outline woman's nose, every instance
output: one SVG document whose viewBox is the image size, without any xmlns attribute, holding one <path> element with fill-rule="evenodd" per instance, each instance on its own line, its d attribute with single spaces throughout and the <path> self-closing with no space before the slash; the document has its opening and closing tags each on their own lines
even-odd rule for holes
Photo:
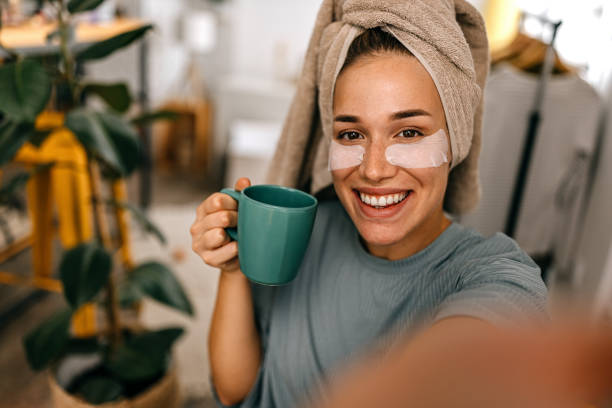
<svg viewBox="0 0 612 408">
<path fill-rule="evenodd" d="M 366 149 L 364 159 L 359 169 L 360 174 L 362 177 L 374 182 L 378 182 L 386 178 L 393 177 L 397 171 L 397 167 L 389 163 L 386 159 L 385 154 L 386 146 L 383 144 L 370 144 Z"/>
</svg>

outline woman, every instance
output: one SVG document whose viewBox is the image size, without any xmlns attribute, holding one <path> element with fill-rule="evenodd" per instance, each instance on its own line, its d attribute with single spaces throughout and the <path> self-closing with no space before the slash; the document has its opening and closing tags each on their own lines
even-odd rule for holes
<svg viewBox="0 0 612 408">
<path fill-rule="evenodd" d="M 203 202 L 191 230 L 194 250 L 210 265 L 221 268 L 217 299 L 208 341 L 214 387 L 221 404 L 251 407 L 293 407 L 317 394 L 328 379 L 360 355 L 387 351 L 396 341 L 421 330 L 443 340 L 454 327 L 479 327 L 485 322 L 502 325 L 545 314 L 546 292 L 537 267 L 512 240 L 501 234 L 486 238 L 451 221 L 444 213 L 445 206 L 457 209 L 467 202 L 462 193 L 473 201 L 473 167 L 478 162 L 474 128 L 479 128 L 479 81 L 470 50 L 457 27 L 440 25 L 441 14 L 455 23 L 467 12 L 481 25 L 475 29 L 485 36 L 478 13 L 462 1 L 442 1 L 403 5 L 393 2 L 346 1 L 341 24 L 333 21 L 318 36 L 316 27 L 305 66 L 314 59 L 321 122 L 307 128 L 321 128 L 329 169 L 324 172 L 332 181 L 336 199 L 321 202 L 309 247 L 297 278 L 291 284 L 274 289 L 251 285 L 240 271 L 236 243 L 231 241 L 222 228 L 237 225 L 236 201 L 217 192 Z M 440 59 L 436 39 L 407 48 L 411 38 L 422 42 L 430 21 L 437 23 L 431 34 L 441 33 L 453 40 L 462 41 L 461 59 L 453 62 L 456 52 L 450 49 L 446 60 Z M 285 151 L 290 161 L 291 130 L 303 98 L 304 88 L 299 90 L 275 159 Z M 331 0 L 324 2 L 318 21 L 337 15 L 338 5 Z M 311 192 L 326 177 L 317 170 L 317 158 L 312 165 Z M 472 71 L 454 72 L 469 57 Z M 247 179 L 239 179 L 235 187 L 238 191 L 250 185 Z M 453 92 L 460 92 L 460 99 L 449 100 Z M 314 148 L 318 141 L 311 139 L 307 144 Z"/>
</svg>

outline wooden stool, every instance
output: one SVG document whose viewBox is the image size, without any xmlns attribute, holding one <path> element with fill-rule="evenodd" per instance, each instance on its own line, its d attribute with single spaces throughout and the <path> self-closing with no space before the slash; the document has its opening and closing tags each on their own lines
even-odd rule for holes
<svg viewBox="0 0 612 408">
<path fill-rule="evenodd" d="M 160 121 L 154 125 L 155 138 L 157 142 L 156 151 L 156 158 L 161 168 L 177 169 L 182 166 L 188 167 L 190 172 L 197 174 L 204 174 L 208 165 L 209 146 L 211 142 L 210 131 L 212 112 L 210 103 L 203 99 L 189 101 L 171 101 L 164 105 L 162 109 L 169 110 L 178 114 L 178 119 L 172 122 Z"/>
</svg>

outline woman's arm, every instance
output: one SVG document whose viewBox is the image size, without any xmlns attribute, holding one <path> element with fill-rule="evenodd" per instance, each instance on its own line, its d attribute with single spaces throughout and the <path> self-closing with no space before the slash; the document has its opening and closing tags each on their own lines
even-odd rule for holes
<svg viewBox="0 0 612 408">
<path fill-rule="evenodd" d="M 250 286 L 247 279 L 240 270 L 237 245 L 236 241 L 231 241 L 224 228 L 237 226 L 237 202 L 227 194 L 215 193 L 206 199 L 197 209 L 196 219 L 191 228 L 193 250 L 209 265 L 220 269 L 220 273 L 217 296 L 210 329 L 208 344 L 213 383 L 220 400 L 224 405 L 233 405 L 243 400 L 251 389 L 256 378 L 261 362 L 261 349 L 259 336 L 255 326 L 255 319 Z M 236 182 L 235 189 L 240 191 L 250 185 L 250 181 L 244 177 Z"/>
<path fill-rule="evenodd" d="M 216 301 L 209 334 L 208 345 L 213 382 L 218 396 L 221 402 L 226 405 L 233 405 L 243 400 L 254 384 L 261 362 L 261 349 L 259 336 L 254 323 L 254 315 L 250 285 L 246 277 L 239 271 L 222 271 L 220 276 Z"/>
<path fill-rule="evenodd" d="M 326 398 L 316 408 L 354 408 L 378 406 L 431 408 L 436 407 L 490 407 L 511 408 L 571 407 L 583 408 L 603 397 L 609 396 L 612 389 L 612 337 L 610 331 L 595 331 L 584 326 L 570 325 L 553 329 L 527 329 L 503 330 L 473 318 L 465 317 L 453 317 L 441 321 L 406 343 L 398 345 L 384 357 L 370 358 L 355 366 L 330 384 Z"/>
</svg>

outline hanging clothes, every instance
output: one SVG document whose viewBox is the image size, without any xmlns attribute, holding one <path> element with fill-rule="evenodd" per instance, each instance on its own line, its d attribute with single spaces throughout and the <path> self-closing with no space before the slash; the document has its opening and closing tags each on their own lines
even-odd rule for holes
<svg viewBox="0 0 612 408">
<path fill-rule="evenodd" d="M 598 130 L 602 101 L 594 89 L 577 75 L 569 73 L 564 75 L 557 75 L 550 78 L 541 108 L 541 119 L 530 167 L 515 238 L 524 250 L 533 256 L 552 253 L 555 248 L 567 248 L 573 236 L 579 229 L 580 218 L 577 214 L 583 199 L 588 173 L 584 160 L 592 157 Z M 521 154 L 529 116 L 537 87 L 539 76 L 524 72 L 507 63 L 498 63 L 492 71 L 485 90 L 485 107 L 483 125 L 483 143 L 480 162 L 481 174 L 482 198 L 477 209 L 461 218 L 462 224 L 472 227 L 484 234 L 489 235 L 504 229 Z M 562 190 L 571 183 L 570 191 Z M 568 236 L 555 238 L 556 234 Z"/>
</svg>

